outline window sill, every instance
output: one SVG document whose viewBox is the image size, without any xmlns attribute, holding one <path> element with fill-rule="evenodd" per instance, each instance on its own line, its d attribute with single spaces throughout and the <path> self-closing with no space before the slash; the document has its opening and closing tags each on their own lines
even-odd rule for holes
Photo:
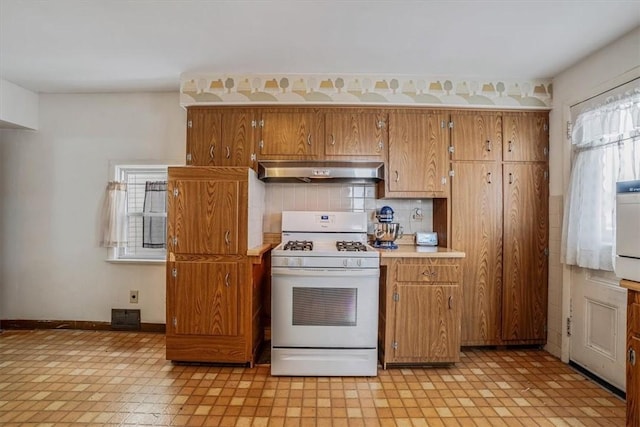
<svg viewBox="0 0 640 427">
<path fill-rule="evenodd" d="M 166 264 L 166 259 L 114 259 L 110 258 L 105 261 L 116 264 L 130 264 L 135 265 L 133 264 L 148 265 L 162 265 Z"/>
</svg>

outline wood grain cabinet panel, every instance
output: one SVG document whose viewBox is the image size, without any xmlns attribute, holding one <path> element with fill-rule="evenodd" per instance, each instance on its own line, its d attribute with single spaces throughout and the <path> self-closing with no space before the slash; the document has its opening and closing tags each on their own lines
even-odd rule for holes
<svg viewBox="0 0 640 427">
<path fill-rule="evenodd" d="M 505 113 L 503 118 L 504 128 L 503 161 L 547 161 L 549 150 L 548 113 Z"/>
<path fill-rule="evenodd" d="M 216 161 L 220 159 L 221 145 L 221 133 L 222 113 L 218 110 L 214 110 L 203 108 L 189 108 L 187 112 L 186 164 L 188 165 L 203 166 L 216 166 Z"/>
<path fill-rule="evenodd" d="M 431 111 L 432 112 L 394 112 L 389 114 L 389 145 L 386 181 L 379 189 L 379 197 L 448 197 L 449 190 L 448 179 L 448 131 L 446 127 L 448 115 L 444 113 Z"/>
<path fill-rule="evenodd" d="M 317 112 L 310 112 L 306 110 L 292 111 L 266 111 L 261 114 L 261 138 L 259 143 L 258 154 L 259 159 L 279 160 L 286 159 L 314 159 L 322 152 L 321 148 L 324 144 L 323 125 L 322 115 Z"/>
<path fill-rule="evenodd" d="M 546 340 L 546 330 L 548 259 L 548 178 L 547 165 L 543 163 L 511 163 L 503 165 L 504 198 L 503 202 L 504 240 L 503 293 L 502 338 L 506 341 Z"/>
<path fill-rule="evenodd" d="M 177 272 L 175 280 L 175 305 L 174 309 L 175 323 L 175 334 L 182 335 L 236 336 L 239 334 L 238 291 L 238 265 L 234 263 L 212 262 L 177 262 L 175 266 Z"/>
<path fill-rule="evenodd" d="M 254 109 L 230 108 L 190 107 L 187 114 L 187 165 L 200 166 L 246 166 L 255 168 L 255 143 L 257 124 Z"/>
<path fill-rule="evenodd" d="M 632 289 L 628 289 L 627 298 L 628 302 L 627 309 L 627 328 L 626 351 L 626 426 L 633 427 L 640 425 L 640 326 L 640 292 Z"/>
<path fill-rule="evenodd" d="M 452 247 L 466 253 L 462 278 L 463 311 L 461 333 L 461 345 L 497 345 L 501 343 L 502 259 L 502 176 L 500 164 L 495 162 L 454 162 L 452 167 L 455 174 L 452 180 Z"/>
<path fill-rule="evenodd" d="M 343 112 L 329 112 L 325 114 L 325 137 L 324 152 L 327 157 L 340 156 L 339 158 L 347 158 L 360 160 L 367 159 L 371 160 L 375 159 L 384 160 L 387 147 L 387 113 L 375 113 L 347 110 Z"/>
<path fill-rule="evenodd" d="M 238 226 L 239 200 L 239 182 L 230 181 L 175 180 L 172 189 L 176 192 L 168 197 L 174 197 L 175 215 L 174 233 L 176 252 L 187 254 L 237 254 L 239 247 L 239 230 Z"/>
<path fill-rule="evenodd" d="M 451 155 L 451 161 L 469 160 L 484 161 L 500 161 L 502 156 L 502 118 L 499 113 L 491 112 L 457 112 L 451 115 L 452 126 L 451 131 L 451 144 L 453 151 Z"/>
</svg>

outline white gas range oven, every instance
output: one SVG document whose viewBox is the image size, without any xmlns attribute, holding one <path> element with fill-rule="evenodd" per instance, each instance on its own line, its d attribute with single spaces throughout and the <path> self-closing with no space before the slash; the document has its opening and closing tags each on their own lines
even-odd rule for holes
<svg viewBox="0 0 640 427">
<path fill-rule="evenodd" d="M 330 212 L 284 211 L 282 215 L 282 243 L 272 251 L 272 288 L 271 375 L 333 376 L 377 376 L 378 291 L 380 270 L 378 252 L 367 243 L 367 220 L 365 212 Z"/>
</svg>

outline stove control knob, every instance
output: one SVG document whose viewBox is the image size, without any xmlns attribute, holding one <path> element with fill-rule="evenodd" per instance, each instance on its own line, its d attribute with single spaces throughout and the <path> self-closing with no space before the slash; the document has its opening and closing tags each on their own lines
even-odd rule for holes
<svg viewBox="0 0 640 427">
<path fill-rule="evenodd" d="M 284 266 L 289 266 L 289 258 L 285 257 L 282 260 Z"/>
<path fill-rule="evenodd" d="M 297 258 L 297 265 L 301 267 L 302 265 L 303 267 L 303 258 Z"/>
<path fill-rule="evenodd" d="M 361 259 L 357 259 L 357 264 L 359 268 L 362 264 L 362 260 Z"/>
<path fill-rule="evenodd" d="M 343 261 L 343 263 L 344 267 L 348 267 L 349 260 L 346 257 Z"/>
</svg>

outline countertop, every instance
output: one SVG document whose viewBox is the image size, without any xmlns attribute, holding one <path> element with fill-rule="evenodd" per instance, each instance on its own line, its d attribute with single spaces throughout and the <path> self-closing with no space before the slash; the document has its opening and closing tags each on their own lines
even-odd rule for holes
<svg viewBox="0 0 640 427">
<path fill-rule="evenodd" d="M 620 286 L 637 292 L 640 292 L 640 282 L 630 281 L 631 280 L 622 279 L 620 282 Z"/>
<path fill-rule="evenodd" d="M 258 257 L 262 256 L 262 255 L 273 247 L 275 246 L 270 243 L 265 243 L 261 245 L 251 248 L 247 250 L 247 256 L 254 257 Z"/>
<path fill-rule="evenodd" d="M 381 259 L 388 258 L 463 258 L 467 255 L 463 252 L 441 247 L 418 246 L 406 244 L 400 244 L 397 249 L 376 249 L 379 251 Z"/>
</svg>

